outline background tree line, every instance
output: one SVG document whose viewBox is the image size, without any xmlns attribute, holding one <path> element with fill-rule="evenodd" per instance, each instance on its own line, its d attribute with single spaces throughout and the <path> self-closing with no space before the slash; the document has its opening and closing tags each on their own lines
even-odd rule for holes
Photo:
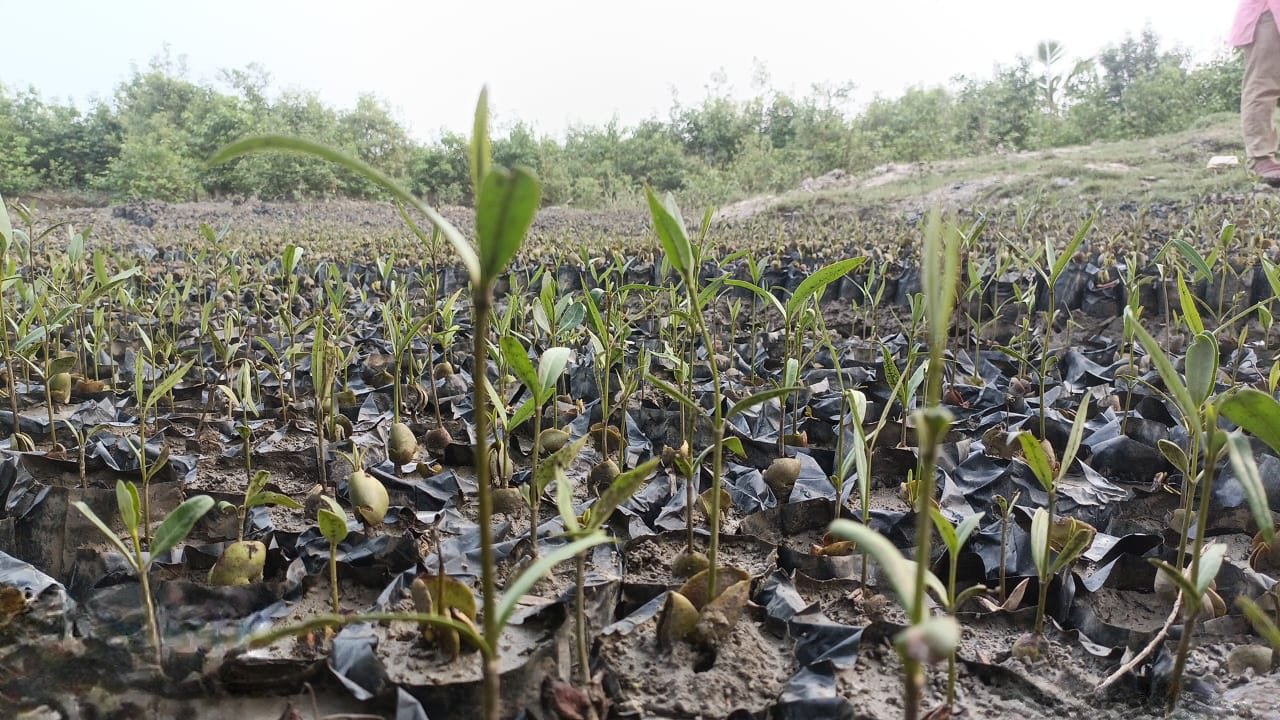
<svg viewBox="0 0 1280 720">
<path fill-rule="evenodd" d="M 1155 135 L 1185 129 L 1207 114 L 1238 110 L 1242 63 L 1237 53 L 1223 53 L 1209 62 L 1193 63 L 1187 52 L 1164 47 L 1150 29 L 1105 48 L 1097 57 L 1067 62 L 1062 46 L 1041 42 L 1034 54 L 996 67 L 990 77 L 958 76 L 945 86 L 912 88 L 895 98 L 877 98 L 856 113 L 848 112 L 850 87 L 816 88 L 799 97 L 768 89 L 764 80 L 751 100 L 735 100 L 723 80 L 713 83 L 697 105 L 674 102 L 666 118 L 652 118 L 626 128 L 617 123 L 571 128 L 561 138 L 539 135 L 519 120 L 493 142 L 496 162 L 534 167 L 544 182 L 545 203 L 589 207 L 633 202 L 642 183 L 683 194 L 690 202 L 718 203 L 746 195 L 792 189 L 803 179 L 837 169 L 858 172 L 882 163 L 941 160 L 1002 150 L 1015 151 Z M 165 54 L 118 86 L 111 97 L 82 109 L 0 84 L 0 194 L 15 195 L 40 190 L 85 191 L 122 199 L 185 200 L 239 196 L 279 199 L 374 196 L 374 189 L 324 163 L 291 156 L 255 156 L 210 169 L 202 161 L 223 144 L 247 134 L 270 132 L 295 134 L 346 148 L 439 204 L 469 201 L 466 137 L 448 132 L 427 143 L 415 142 L 383 101 L 363 95 L 351 109 L 334 109 L 307 91 L 270 92 L 267 74 L 258 67 L 223 72 L 217 87 L 189 80 L 184 65 Z"/>
</svg>

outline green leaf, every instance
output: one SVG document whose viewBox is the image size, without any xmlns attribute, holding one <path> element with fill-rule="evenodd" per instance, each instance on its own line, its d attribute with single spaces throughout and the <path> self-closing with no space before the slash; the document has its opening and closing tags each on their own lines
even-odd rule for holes
<svg viewBox="0 0 1280 720">
<path fill-rule="evenodd" d="M 948 551 L 953 555 L 957 554 L 959 550 L 959 545 L 956 531 L 950 522 L 937 507 L 930 505 L 929 510 L 934 526 Z"/>
<path fill-rule="evenodd" d="M 557 322 L 557 333 L 566 333 L 575 329 L 581 325 L 585 317 L 586 309 L 582 303 L 575 302 L 567 306 L 563 314 L 559 318 Z"/>
<path fill-rule="evenodd" d="M 500 350 L 507 367 L 532 394 L 536 395 L 541 386 L 536 373 L 525 348 L 513 335 L 505 335 L 499 339 Z"/>
<path fill-rule="evenodd" d="M 487 93 L 487 86 L 482 88 L 476 107 L 474 115 L 472 136 L 469 146 L 469 167 L 473 196 L 479 197 L 484 182 L 490 172 L 492 163 L 492 154 L 489 133 Z"/>
<path fill-rule="evenodd" d="M 347 517 L 346 513 L 334 499 L 327 495 L 321 495 L 328 507 L 319 509 L 317 515 L 318 526 L 323 537 L 328 541 L 331 546 L 336 546 L 346 538 L 348 533 Z"/>
<path fill-rule="evenodd" d="M 1087 550 L 1093 539 L 1093 532 L 1078 531 L 1071 533 L 1063 547 L 1051 564 L 1049 575 L 1055 575 L 1063 570 L 1071 564 L 1082 554 Z"/>
<path fill-rule="evenodd" d="M 528 567 L 510 583 L 498 602 L 496 613 L 497 617 L 497 628 L 505 627 L 523 597 L 538 581 L 551 572 L 555 566 L 595 546 L 611 541 L 610 537 L 600 532 L 594 532 L 560 547 L 540 557 L 538 561 Z"/>
<path fill-rule="evenodd" d="M 770 292 L 755 284 L 735 279 L 727 279 L 723 282 L 728 286 L 748 290 L 757 296 L 765 300 L 766 305 L 770 305 L 775 308 L 784 320 L 788 317 L 786 309 L 780 300 Z"/>
<path fill-rule="evenodd" d="M 47 333 L 47 327 L 38 327 L 33 330 L 20 339 L 13 347 L 13 352 L 21 355 L 43 341 Z"/>
<path fill-rule="evenodd" d="M 746 457 L 745 450 L 741 439 L 735 436 L 722 438 L 722 447 L 740 458 Z"/>
<path fill-rule="evenodd" d="M 785 317 L 794 318 L 810 299 L 821 294 L 828 286 L 856 269 L 865 262 L 865 257 L 855 257 L 835 262 L 825 266 L 810 274 L 801 282 L 788 300 L 785 307 Z"/>
<path fill-rule="evenodd" d="M 265 487 L 270 477 L 269 471 L 265 470 L 258 470 L 253 475 L 247 487 L 245 495 L 246 499 L 251 499 L 262 491 Z"/>
<path fill-rule="evenodd" d="M 670 398 L 680 403 L 690 410 L 695 413 L 701 413 L 702 409 L 694 400 L 690 398 L 672 384 L 647 372 L 644 377 L 649 382 L 655 386 Z"/>
<path fill-rule="evenodd" d="M 803 391 L 805 388 L 798 386 L 789 386 L 785 387 L 774 388 L 753 394 L 734 403 L 725 416 L 726 420 L 775 398 L 779 398 L 793 392 Z"/>
<path fill-rule="evenodd" d="M 1033 558 L 1033 564 L 1041 581 L 1047 581 L 1050 576 L 1049 549 L 1049 533 L 1050 525 L 1048 513 L 1042 508 L 1037 508 L 1033 516 L 1030 537 L 1030 542 Z"/>
<path fill-rule="evenodd" d="M 0 257 L 6 256 L 13 239 L 13 231 L 10 216 L 5 202 L 3 196 L 0 196 Z"/>
<path fill-rule="evenodd" d="M 282 270 L 284 274 L 289 275 L 293 274 L 304 251 L 304 249 L 296 245 L 288 244 L 285 248 L 282 254 Z"/>
<path fill-rule="evenodd" d="M 1057 476 L 1059 480 L 1065 476 L 1074 460 L 1082 440 L 1084 427 L 1087 421 L 1087 412 L 1089 395 L 1086 391 L 1082 397 L 1081 402 L 1076 412 L 1063 456 L 1060 460 L 1059 470 Z"/>
<path fill-rule="evenodd" d="M 177 545 L 190 531 L 196 522 L 214 506 L 215 501 L 207 495 L 200 495 L 185 500 L 166 517 L 157 529 L 150 548 L 152 559 Z"/>
<path fill-rule="evenodd" d="M 1236 603 L 1258 634 L 1266 640 L 1273 648 L 1273 653 L 1280 653 L 1280 629 L 1264 609 L 1251 599 L 1242 595 L 1236 598 Z"/>
<path fill-rule="evenodd" d="M 867 526 L 844 519 L 836 519 L 830 526 L 829 531 L 832 535 L 853 541 L 879 564 L 883 576 L 889 583 L 901 606 L 909 617 L 914 617 L 915 562 L 906 559 L 898 549 L 888 540 Z"/>
<path fill-rule="evenodd" d="M 1201 430 L 1201 423 L 1198 411 L 1198 404 L 1194 402 L 1193 398 L 1161 346 L 1142 325 L 1138 320 L 1136 315 L 1130 307 L 1124 309 L 1125 326 L 1141 344 L 1151 359 L 1166 387 L 1182 411 L 1184 421 L 1191 432 L 1197 435 Z"/>
<path fill-rule="evenodd" d="M 154 386 L 150 393 L 147 397 L 143 407 L 143 414 L 150 410 L 178 384 L 182 381 L 194 364 L 194 359 L 179 367 Z"/>
<path fill-rule="evenodd" d="M 554 391 L 556 382 L 563 373 L 567 366 L 571 351 L 565 347 L 551 347 L 544 351 L 539 359 L 537 374 L 537 380 L 542 391 L 539 395 L 539 401 L 544 402 L 549 399 L 549 394 Z"/>
<path fill-rule="evenodd" d="M 650 186 L 646 186 L 645 192 L 654 228 L 659 237 L 668 261 L 681 277 L 687 279 L 693 272 L 693 253 L 683 219 L 675 205 L 674 198 L 668 194 L 665 199 L 659 199 Z"/>
<path fill-rule="evenodd" d="M 1184 240 L 1178 239 L 1174 239 L 1168 243 L 1188 260 L 1196 270 L 1201 279 L 1209 280 L 1212 276 L 1212 272 L 1209 266 L 1199 252 L 1192 246 Z"/>
<path fill-rule="evenodd" d="M 115 488 L 118 511 L 125 528 L 131 535 L 138 530 L 140 521 L 139 514 L 139 506 L 140 502 L 137 488 L 130 482 L 118 480 Z"/>
<path fill-rule="evenodd" d="M 533 417 L 536 411 L 538 403 L 533 398 L 529 398 L 518 407 L 510 416 L 507 421 L 507 431 L 511 432 L 518 428 Z"/>
<path fill-rule="evenodd" d="M 1195 587 L 1199 595 L 1203 595 L 1208 589 L 1216 577 L 1224 559 L 1227 546 L 1222 543 L 1212 543 L 1203 550 L 1197 570 L 1198 575 L 1195 579 Z"/>
<path fill-rule="evenodd" d="M 965 518 L 956 528 L 956 535 L 959 549 L 963 547 L 986 513 L 975 513 Z"/>
<path fill-rule="evenodd" d="M 957 594 L 952 610 L 957 610 L 962 607 L 971 599 L 983 593 L 988 592 L 989 588 L 982 585 L 977 585 L 969 587 Z"/>
<path fill-rule="evenodd" d="M 1219 351 L 1217 342 L 1211 333 L 1201 332 L 1193 338 L 1184 359 L 1187 388 L 1192 400 L 1199 406 L 1203 404 L 1211 394 L 1215 386 L 1218 371 Z"/>
<path fill-rule="evenodd" d="M 68 372 L 73 368 L 78 358 L 74 356 L 60 357 L 48 361 L 45 372 L 46 379 L 58 374 Z"/>
<path fill-rule="evenodd" d="M 587 530 L 595 530 L 601 528 L 618 506 L 624 503 L 650 478 L 660 462 L 661 458 L 653 458 L 630 470 L 619 474 L 588 510 Z"/>
<path fill-rule="evenodd" d="M 904 405 L 903 410 L 905 413 L 906 409 L 907 400 L 901 393 L 901 374 L 891 353 L 886 345 L 880 344 L 882 359 L 882 364 L 887 384 L 891 387 L 896 388 L 895 392 L 898 392 L 898 398 Z"/>
<path fill-rule="evenodd" d="M 783 376 L 783 385 L 788 386 L 794 386 L 798 385 L 799 379 L 799 360 L 795 357 L 786 359 Z"/>
<path fill-rule="evenodd" d="M 1227 434 L 1227 446 L 1230 462 L 1236 477 L 1244 491 L 1247 502 L 1264 539 L 1269 544 L 1275 541 L 1275 524 L 1272 519 L 1265 488 L 1248 440 L 1239 430 Z"/>
<path fill-rule="evenodd" d="M 207 162 L 210 167 L 250 153 L 269 152 L 283 152 L 311 156 L 332 162 L 380 187 L 392 197 L 414 208 L 429 219 L 434 226 L 439 229 L 454 249 L 473 282 L 479 282 L 479 262 L 474 250 L 462 233 L 440 214 L 415 197 L 396 182 L 366 163 L 340 151 L 312 141 L 279 135 L 262 135 L 243 139 L 221 149 Z"/>
<path fill-rule="evenodd" d="M 556 500 L 557 510 L 564 524 L 566 532 L 571 535 L 579 533 L 581 529 L 574 510 L 573 499 L 573 486 L 563 468 L 556 466 L 551 469 L 550 473 L 556 483 Z M 542 468 L 540 464 L 539 469 L 541 475 Z"/>
<path fill-rule="evenodd" d="M 541 185 L 529 170 L 518 167 L 511 170 L 493 169 L 483 179 L 476 202 L 476 233 L 482 282 L 490 282 L 500 275 L 519 249 L 539 207 L 541 196 Z"/>
<path fill-rule="evenodd" d="M 1023 430 L 1016 435 L 1022 447 L 1025 462 L 1028 464 L 1046 492 L 1053 492 L 1055 481 L 1055 476 L 1049 459 L 1038 439 L 1028 431 Z"/>
<path fill-rule="evenodd" d="M 1182 315 L 1190 330 L 1197 335 L 1205 331 L 1204 324 L 1196 306 L 1196 302 L 1185 281 L 1183 274 L 1179 269 L 1177 276 L 1178 291 Z"/>
<path fill-rule="evenodd" d="M 1161 453 L 1175 468 L 1184 473 L 1188 472 L 1189 464 L 1189 459 L 1185 451 L 1178 445 L 1172 441 L 1165 438 L 1162 438 L 1157 441 L 1157 446 Z"/>
<path fill-rule="evenodd" d="M 588 433 L 564 446 L 540 461 L 535 479 L 539 495 L 555 478 L 554 472 L 558 469 L 561 473 L 567 470 L 582 451 L 590 438 L 590 434 Z"/>
<path fill-rule="evenodd" d="M 270 506 L 279 506 L 297 510 L 302 509 L 302 505 L 292 498 L 286 495 L 273 491 L 265 491 L 257 494 L 250 500 L 246 504 L 248 508 L 267 505 Z"/>
<path fill-rule="evenodd" d="M 1219 412 L 1234 423 L 1264 442 L 1280 454 L 1280 402 L 1271 396 L 1261 391 L 1247 387 L 1234 390 L 1222 397 L 1217 403 Z"/>
<path fill-rule="evenodd" d="M 936 209 L 931 214 L 925 233 L 924 254 L 922 261 L 922 283 L 926 300 L 925 308 L 931 346 L 937 348 L 945 347 L 949 330 L 959 275 L 959 246 L 957 233 L 943 229 L 939 213 Z"/>
<path fill-rule="evenodd" d="M 136 560 L 132 551 L 126 547 L 114 531 L 109 527 L 82 501 L 75 501 L 72 505 L 96 526 L 105 538 L 127 559 L 137 572 Z"/>
<path fill-rule="evenodd" d="M 1063 250 L 1054 263 L 1048 279 L 1050 284 L 1055 284 L 1060 277 L 1082 243 L 1093 224 L 1094 218 L 1090 217 L 1081 227 Z M 1052 307 L 1049 312 L 1054 312 Z"/>
<path fill-rule="evenodd" d="M 1180 571 L 1172 565 L 1164 561 L 1152 558 L 1150 562 L 1171 581 L 1178 586 L 1183 596 L 1183 602 L 1197 613 L 1202 606 L 1203 593 L 1196 593 L 1194 584 Z"/>
</svg>

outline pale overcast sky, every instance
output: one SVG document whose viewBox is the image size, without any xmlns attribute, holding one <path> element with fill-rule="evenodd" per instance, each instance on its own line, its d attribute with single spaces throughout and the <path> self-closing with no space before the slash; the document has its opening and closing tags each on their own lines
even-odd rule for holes
<svg viewBox="0 0 1280 720">
<path fill-rule="evenodd" d="M 214 81 L 218 70 L 258 62 L 270 72 L 274 87 L 316 90 L 330 104 L 349 108 L 364 90 L 385 99 L 418 138 L 432 137 L 442 128 L 464 131 L 479 87 L 487 81 L 499 122 L 519 117 L 557 136 L 574 123 L 600 124 L 615 116 L 625 124 L 668 111 L 674 91 L 684 103 L 697 102 L 714 73 L 722 69 L 739 95 L 749 95 L 755 60 L 767 67 L 773 88 L 803 93 L 814 83 L 855 83 L 858 105 L 879 94 L 892 95 L 911 85 L 942 83 L 958 73 L 989 75 L 993 64 L 1032 54 L 1038 40 L 1054 39 L 1065 45 L 1069 57 L 1085 56 L 1150 24 L 1163 40 L 1207 57 L 1223 48 L 1236 0 L 1078 0 L 1069 3 L 1032 0 L 923 0 L 887 2 L 791 0 L 782 2 L 708 0 L 451 2 L 219 0 L 213 3 L 172 0 L 0 0 L 0 82 L 11 88 L 33 85 L 48 97 L 83 99 L 110 95 L 114 86 L 168 45 L 174 55 L 185 55 L 192 79 Z"/>
</svg>

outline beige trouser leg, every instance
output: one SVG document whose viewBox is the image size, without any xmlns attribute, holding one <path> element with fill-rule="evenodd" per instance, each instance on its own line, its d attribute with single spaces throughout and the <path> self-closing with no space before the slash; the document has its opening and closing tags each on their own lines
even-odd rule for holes
<svg viewBox="0 0 1280 720">
<path fill-rule="evenodd" d="M 1245 65 L 1242 89 L 1241 116 L 1246 151 L 1249 158 L 1269 157 L 1280 150 L 1280 141 L 1272 118 L 1280 97 L 1280 31 L 1271 13 L 1266 11 L 1259 19 L 1255 32 L 1253 43 L 1243 48 Z"/>
</svg>

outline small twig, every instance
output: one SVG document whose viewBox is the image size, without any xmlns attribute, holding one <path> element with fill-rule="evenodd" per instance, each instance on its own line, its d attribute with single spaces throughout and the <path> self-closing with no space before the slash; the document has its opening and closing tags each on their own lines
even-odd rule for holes
<svg viewBox="0 0 1280 720">
<path fill-rule="evenodd" d="M 1182 595 L 1180 591 L 1170 614 L 1162 627 L 1136 656 L 1119 668 L 1094 688 L 1094 694 L 1100 694 L 1144 661 L 1164 639 L 1179 616 L 1182 608 Z"/>
</svg>

